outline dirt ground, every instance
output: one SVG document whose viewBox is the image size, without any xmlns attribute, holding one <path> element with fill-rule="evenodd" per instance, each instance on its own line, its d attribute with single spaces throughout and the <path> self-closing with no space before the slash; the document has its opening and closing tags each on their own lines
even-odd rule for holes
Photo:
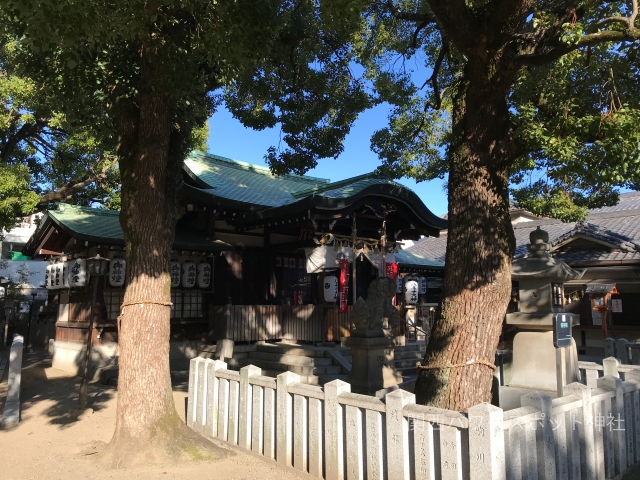
<svg viewBox="0 0 640 480">
<path fill-rule="evenodd" d="M 93 411 L 75 419 L 68 415 L 69 411 L 77 406 L 79 379 L 59 370 L 51 368 L 50 357 L 41 352 L 24 354 L 22 376 L 22 421 L 12 429 L 0 429 L 0 480 L 22 479 L 159 479 L 184 478 L 240 480 L 244 479 L 287 480 L 301 477 L 278 468 L 273 464 L 250 454 L 245 454 L 235 449 L 236 456 L 216 462 L 189 462 L 174 466 L 124 470 L 104 470 L 95 460 L 94 453 L 110 440 L 115 426 L 116 388 L 94 384 L 90 385 L 88 405 Z M 186 382 L 174 385 L 174 396 L 177 410 L 183 421 L 185 414 Z M 0 415 L 3 407 L 7 374 L 5 370 L 0 387 Z"/>
</svg>

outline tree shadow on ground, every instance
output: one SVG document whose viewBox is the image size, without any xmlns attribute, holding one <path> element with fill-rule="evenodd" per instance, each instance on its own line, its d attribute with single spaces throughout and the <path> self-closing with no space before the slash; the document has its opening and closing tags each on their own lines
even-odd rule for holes
<svg viewBox="0 0 640 480">
<path fill-rule="evenodd" d="M 65 428 L 80 420 L 70 412 L 78 407 L 80 378 L 59 370 L 51 368 L 51 356 L 45 351 L 37 350 L 33 352 L 24 352 L 23 356 L 21 386 L 21 415 L 22 419 L 28 418 L 33 407 L 43 402 L 51 403 L 40 413 L 50 417 L 49 423 L 60 425 L 60 428 Z M 100 384 L 92 383 L 88 388 L 87 408 L 98 411 L 106 407 L 106 403 L 114 397 L 117 388 Z"/>
</svg>

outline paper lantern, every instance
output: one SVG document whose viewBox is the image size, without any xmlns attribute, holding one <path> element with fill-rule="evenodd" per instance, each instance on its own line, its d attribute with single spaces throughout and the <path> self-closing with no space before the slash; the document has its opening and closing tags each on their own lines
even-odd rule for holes
<svg viewBox="0 0 640 480">
<path fill-rule="evenodd" d="M 421 294 L 422 295 L 427 293 L 427 280 L 425 277 L 421 277 L 418 279 L 419 283 L 419 294 Z"/>
<path fill-rule="evenodd" d="M 63 288 L 67 289 L 71 287 L 70 280 L 70 266 L 71 268 L 70 262 L 66 261 L 68 262 L 63 262 Z"/>
<path fill-rule="evenodd" d="M 204 289 L 209 287 L 211 283 L 212 271 L 211 265 L 206 262 L 200 262 L 197 267 L 197 286 Z"/>
<path fill-rule="evenodd" d="M 397 275 L 396 280 L 396 284 L 397 288 L 396 289 L 396 293 L 400 293 L 402 292 L 403 280 L 401 276 L 399 275 Z"/>
<path fill-rule="evenodd" d="M 324 301 L 333 303 L 338 300 L 339 282 L 338 277 L 333 275 L 325 276 L 324 281 Z"/>
<path fill-rule="evenodd" d="M 409 278 L 405 283 L 405 304 L 412 305 L 416 304 L 418 300 L 419 289 L 419 285 L 418 281 L 414 278 Z"/>
<path fill-rule="evenodd" d="M 69 274 L 70 278 L 70 283 L 69 281 L 71 287 L 80 287 L 85 286 L 87 281 L 86 259 L 76 259 L 71 261 L 70 262 L 70 270 Z"/>
<path fill-rule="evenodd" d="M 57 263 L 54 265 L 53 272 L 54 277 L 53 280 L 53 289 L 61 289 L 64 287 L 63 272 L 63 264 L 61 263 Z"/>
<path fill-rule="evenodd" d="M 180 286 L 181 280 L 181 264 L 175 260 L 170 263 L 170 272 L 171 284 L 171 288 L 176 288 Z"/>
<path fill-rule="evenodd" d="M 190 261 L 187 261 L 182 264 L 182 275 L 181 286 L 187 288 L 191 288 L 195 286 L 197 277 L 197 268 L 194 262 Z"/>
<path fill-rule="evenodd" d="M 53 281 L 53 265 L 48 265 L 46 268 L 45 285 L 47 289 L 52 289 Z"/>
<path fill-rule="evenodd" d="M 108 276 L 110 285 L 115 287 L 119 287 L 123 286 L 125 282 L 126 268 L 126 262 L 124 259 L 116 258 L 117 259 L 112 259 Z"/>
</svg>

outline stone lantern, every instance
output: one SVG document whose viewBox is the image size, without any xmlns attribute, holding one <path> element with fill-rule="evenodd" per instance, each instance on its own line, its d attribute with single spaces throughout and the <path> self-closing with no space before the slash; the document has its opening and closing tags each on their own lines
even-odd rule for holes
<svg viewBox="0 0 640 480">
<path fill-rule="evenodd" d="M 564 304 L 564 281 L 581 278 L 585 271 L 576 271 L 563 262 L 554 260 L 549 253 L 550 249 L 548 233 L 539 227 L 530 233 L 530 242 L 527 246 L 529 253 L 524 257 L 514 261 L 512 269 L 512 279 L 519 282 L 519 312 L 506 314 L 506 323 L 519 328 L 513 342 L 512 378 L 509 387 L 500 387 L 500 407 L 507 408 L 520 407 L 520 396 L 532 390 L 544 391 L 552 396 L 561 395 L 564 385 L 579 380 L 579 375 L 576 344 L 570 336 L 570 326 L 579 324 L 579 315 L 565 313 Z M 565 327 L 562 341 L 558 342 L 558 333 L 560 325 Z M 560 348 L 556 345 L 567 345 Z"/>
</svg>

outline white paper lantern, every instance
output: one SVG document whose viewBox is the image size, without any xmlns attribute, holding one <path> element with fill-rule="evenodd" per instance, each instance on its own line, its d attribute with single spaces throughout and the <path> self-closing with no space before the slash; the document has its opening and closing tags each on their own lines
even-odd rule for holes
<svg viewBox="0 0 640 480">
<path fill-rule="evenodd" d="M 71 261 L 70 262 L 70 283 L 69 281 L 71 287 L 81 287 L 86 285 L 87 280 L 86 259 L 76 259 Z"/>
<path fill-rule="evenodd" d="M 417 303 L 418 299 L 419 289 L 419 285 L 418 281 L 414 278 L 409 278 L 405 283 L 405 303 L 409 305 L 413 305 Z"/>
<path fill-rule="evenodd" d="M 48 265 L 46 268 L 45 285 L 47 289 L 52 289 L 53 273 L 53 265 Z"/>
<path fill-rule="evenodd" d="M 399 275 L 397 275 L 396 280 L 396 284 L 397 288 L 396 289 L 396 293 L 400 293 L 402 292 L 403 280 L 401 276 Z"/>
<path fill-rule="evenodd" d="M 324 281 L 324 301 L 333 303 L 333 302 L 337 301 L 338 297 L 338 293 L 339 289 L 338 290 L 339 282 L 338 277 L 332 275 L 330 276 L 325 276 Z"/>
<path fill-rule="evenodd" d="M 111 260 L 110 264 L 109 275 L 109 284 L 115 287 L 119 287 L 123 286 L 125 282 L 126 270 L 126 261 L 123 259 L 117 258 Z"/>
<path fill-rule="evenodd" d="M 181 278 L 181 263 L 173 260 L 170 264 L 170 272 L 171 284 L 171 288 L 176 288 L 180 286 Z"/>
<path fill-rule="evenodd" d="M 427 279 L 424 277 L 420 277 L 418 281 L 419 281 L 419 293 L 422 295 L 427 293 Z"/>
<path fill-rule="evenodd" d="M 182 277 L 181 286 L 187 288 L 191 288 L 195 286 L 197 277 L 197 268 L 194 262 L 190 261 L 187 261 L 182 264 Z"/>
<path fill-rule="evenodd" d="M 60 289 L 64 288 L 63 268 L 63 264 L 61 263 L 57 263 L 54 265 L 53 272 L 54 277 L 53 282 L 53 289 Z"/>
<path fill-rule="evenodd" d="M 2 300 L 4 299 L 6 295 L 6 291 L 5 287 L 0 287 L 0 300 Z"/>
<path fill-rule="evenodd" d="M 212 271 L 211 265 L 206 262 L 200 262 L 197 267 L 197 284 L 198 288 L 202 288 L 205 289 L 209 287 L 211 283 Z"/>
<path fill-rule="evenodd" d="M 63 288 L 67 289 L 70 288 L 70 266 L 71 268 L 70 262 L 66 261 L 68 262 L 63 262 Z"/>
</svg>

